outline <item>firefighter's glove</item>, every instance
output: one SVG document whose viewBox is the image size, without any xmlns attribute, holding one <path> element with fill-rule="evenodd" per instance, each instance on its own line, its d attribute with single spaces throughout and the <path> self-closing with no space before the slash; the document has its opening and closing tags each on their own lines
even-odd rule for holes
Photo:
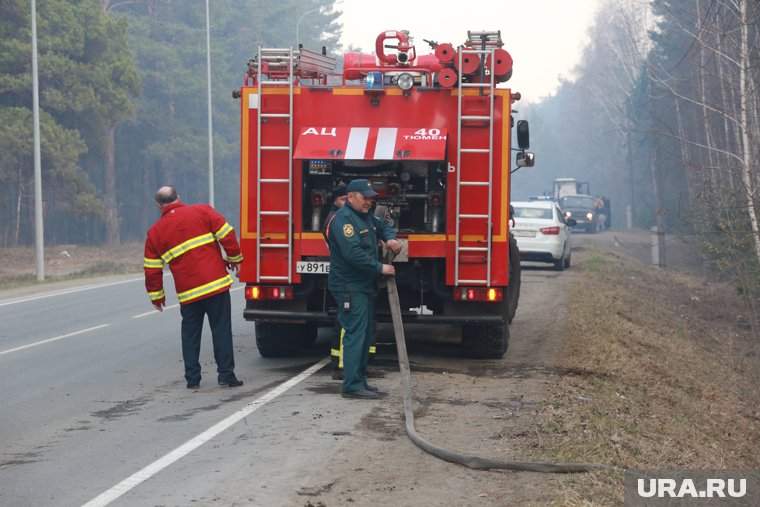
<svg viewBox="0 0 760 507">
<path fill-rule="evenodd" d="M 160 312 L 162 312 L 165 306 L 165 298 L 161 298 L 156 300 L 152 301 L 154 308 Z"/>
<path fill-rule="evenodd" d="M 227 264 L 227 268 L 231 273 L 235 273 L 237 276 L 239 269 L 239 263 L 234 263 L 228 262 Z"/>
</svg>

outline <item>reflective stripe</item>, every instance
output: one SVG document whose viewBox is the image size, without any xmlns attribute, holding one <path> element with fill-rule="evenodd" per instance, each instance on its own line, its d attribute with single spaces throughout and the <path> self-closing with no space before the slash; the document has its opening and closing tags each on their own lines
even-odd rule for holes
<svg viewBox="0 0 760 507">
<path fill-rule="evenodd" d="M 210 293 L 224 287 L 232 285 L 233 281 L 230 275 L 227 275 L 222 278 L 184 292 L 176 294 L 180 303 L 188 301 Z"/>
<path fill-rule="evenodd" d="M 231 257 L 228 257 L 227 261 L 233 263 L 238 263 L 242 262 L 243 258 L 243 256 L 241 253 L 240 255 Z"/>
<path fill-rule="evenodd" d="M 164 263 L 163 259 L 154 259 L 144 258 L 144 268 L 150 268 L 163 269 L 164 265 Z"/>
<path fill-rule="evenodd" d="M 205 234 L 188 240 L 167 251 L 161 256 L 164 262 L 168 263 L 190 250 L 215 241 L 214 237 L 210 232 Z"/>
<path fill-rule="evenodd" d="M 330 226 L 332 222 L 335 217 L 335 212 L 330 219 L 325 227 L 325 237 L 329 239 L 329 236 Z M 329 245 L 328 243 L 328 247 L 329 249 Z"/>
<path fill-rule="evenodd" d="M 369 349 L 369 353 L 371 354 L 375 354 L 376 352 L 376 347 L 374 346 L 370 346 Z"/>
<path fill-rule="evenodd" d="M 215 240 L 220 240 L 233 230 L 233 228 L 227 223 L 225 223 L 213 236 L 217 239 Z"/>
<path fill-rule="evenodd" d="M 340 339 L 339 360 L 339 362 L 338 367 L 342 369 L 343 367 L 344 369 L 343 358 L 343 338 L 345 333 L 345 329 L 341 328 Z"/>
<path fill-rule="evenodd" d="M 341 351 L 338 349 L 331 349 L 331 355 L 335 357 L 340 357 L 340 355 Z"/>
<path fill-rule="evenodd" d="M 158 291 L 153 292 L 149 292 L 148 295 L 151 301 L 159 300 L 160 299 L 165 298 L 165 294 L 163 289 Z"/>
</svg>

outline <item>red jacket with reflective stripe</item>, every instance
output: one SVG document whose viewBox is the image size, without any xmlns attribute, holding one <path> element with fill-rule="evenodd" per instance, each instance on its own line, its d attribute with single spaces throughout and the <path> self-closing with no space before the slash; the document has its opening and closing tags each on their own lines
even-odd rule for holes
<svg viewBox="0 0 760 507">
<path fill-rule="evenodd" d="M 233 229 L 219 213 L 206 204 L 187 205 L 177 202 L 162 207 L 162 217 L 148 230 L 144 253 L 144 267 L 147 290 L 152 303 L 164 302 L 163 277 L 163 266 L 168 263 L 174 279 L 175 287 L 180 304 L 187 304 L 228 290 L 233 281 L 226 268 L 227 263 L 238 263 L 242 261 L 242 254 Z M 227 261 L 223 257 L 218 245 L 222 246 L 227 256 Z"/>
</svg>

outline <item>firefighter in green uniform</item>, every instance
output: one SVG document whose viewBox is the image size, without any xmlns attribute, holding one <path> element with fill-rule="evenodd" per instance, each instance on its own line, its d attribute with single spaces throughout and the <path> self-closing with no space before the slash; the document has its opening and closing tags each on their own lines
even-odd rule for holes
<svg viewBox="0 0 760 507">
<path fill-rule="evenodd" d="M 331 364 L 333 368 L 332 377 L 333 380 L 343 380 L 343 346 L 342 339 L 343 331 L 340 325 L 339 319 L 336 318 L 333 331 L 331 338 Z M 322 230 L 325 241 L 329 245 L 328 239 L 329 235 L 328 226 L 334 214 L 345 205 L 347 198 L 347 185 L 341 181 L 333 190 L 330 196 L 332 204 L 327 213 L 323 221 L 323 226 Z M 373 329 L 372 340 L 369 350 L 369 363 L 376 353 L 376 329 Z M 367 378 L 382 376 L 378 371 L 372 371 L 368 366 L 367 373 Z"/>
<path fill-rule="evenodd" d="M 402 248 L 395 237 L 395 232 L 388 222 L 369 213 L 376 193 L 367 179 L 355 179 L 347 185 L 347 204 L 336 212 L 328 225 L 328 241 L 330 252 L 330 271 L 328 279 L 328 286 L 338 305 L 338 318 L 343 331 L 343 359 L 344 377 L 341 388 L 342 396 L 346 398 L 378 398 L 377 389 L 367 383 L 366 370 L 370 345 L 372 340 L 374 316 L 374 294 L 377 289 L 377 282 L 380 275 L 395 275 L 395 268 L 389 264 L 382 264 L 378 259 L 378 240 L 385 241 L 386 247 L 396 254 Z"/>
<path fill-rule="evenodd" d="M 333 331 L 331 338 L 331 364 L 333 368 L 332 376 L 333 380 L 343 380 L 342 351 L 342 330 L 339 320 L 336 318 Z M 322 230 L 325 241 L 328 245 L 329 232 L 328 228 L 334 214 L 345 205 L 347 198 L 346 183 L 340 182 L 333 190 L 330 195 L 332 204 L 323 221 L 323 228 Z M 374 353 L 370 348 L 370 354 Z"/>
</svg>

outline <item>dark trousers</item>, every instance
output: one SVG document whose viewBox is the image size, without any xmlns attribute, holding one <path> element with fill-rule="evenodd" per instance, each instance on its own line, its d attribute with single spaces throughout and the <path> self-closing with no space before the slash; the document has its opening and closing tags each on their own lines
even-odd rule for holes
<svg viewBox="0 0 760 507">
<path fill-rule="evenodd" d="M 232 341 L 231 316 L 231 305 L 229 291 L 225 291 L 213 296 L 180 306 L 182 318 L 181 330 L 183 359 L 185 366 L 185 378 L 189 384 L 199 384 L 201 377 L 201 367 L 199 361 L 202 329 L 205 315 L 207 315 L 212 334 L 214 357 L 217 364 L 218 380 L 231 380 L 234 376 L 234 355 Z"/>
<path fill-rule="evenodd" d="M 343 331 L 342 341 L 344 378 L 341 389 L 344 393 L 357 391 L 366 387 L 366 379 L 365 375 L 374 326 L 374 298 L 372 294 L 357 292 L 350 292 L 351 309 L 347 312 L 343 305 L 343 294 L 334 294 L 338 303 L 338 318 Z"/>
<path fill-rule="evenodd" d="M 331 364 L 334 370 L 343 370 L 343 330 L 337 317 L 336 319 L 331 338 Z M 376 353 L 376 341 L 377 337 L 376 324 L 373 327 L 372 339 L 369 350 L 369 362 L 371 362 Z"/>
</svg>

